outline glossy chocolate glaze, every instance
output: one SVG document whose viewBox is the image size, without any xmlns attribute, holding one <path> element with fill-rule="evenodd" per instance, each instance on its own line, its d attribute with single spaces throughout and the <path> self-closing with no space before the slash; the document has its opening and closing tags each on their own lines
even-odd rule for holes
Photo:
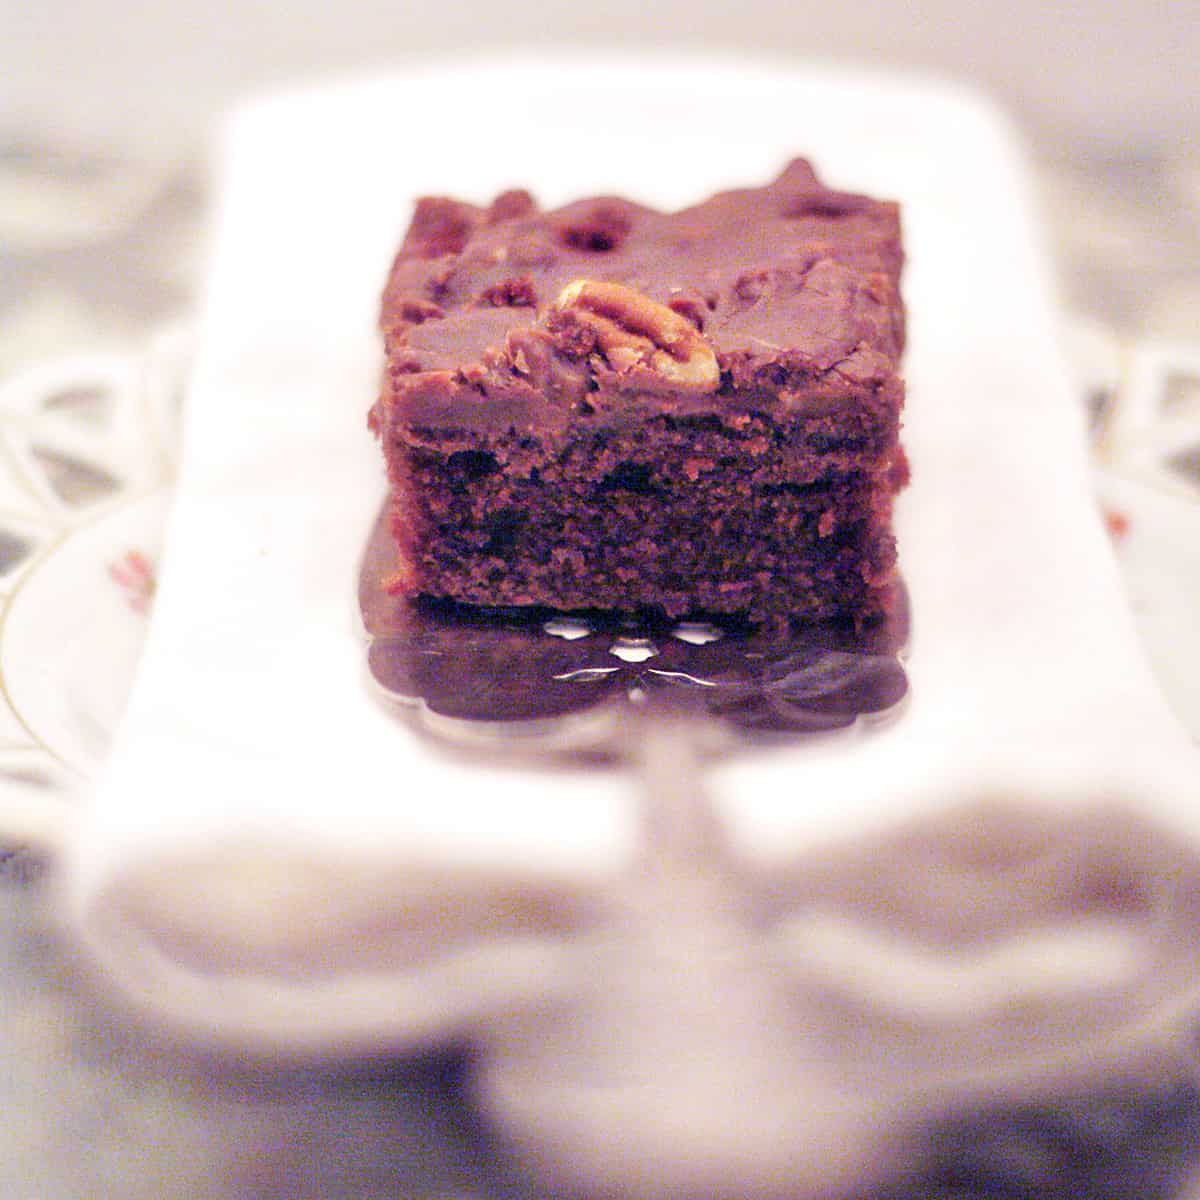
<svg viewBox="0 0 1200 1200">
<path fill-rule="evenodd" d="M 898 206 L 830 189 L 820 183 L 807 162 L 797 159 L 768 187 L 725 192 L 687 210 L 666 214 L 616 198 L 595 198 L 543 213 L 525 192 L 506 192 L 485 209 L 445 198 L 422 199 L 386 286 L 381 317 L 389 357 L 382 392 L 373 417 L 376 427 L 536 428 L 540 434 L 564 425 L 581 408 L 619 420 L 640 419 L 648 412 L 767 411 L 818 413 L 855 406 L 884 421 L 903 401 L 896 370 L 905 337 L 898 283 L 902 260 Z M 688 318 L 714 350 L 722 374 L 716 393 L 674 386 L 641 365 L 615 367 L 555 316 L 554 303 L 568 284 L 579 278 L 618 282 Z"/>
</svg>

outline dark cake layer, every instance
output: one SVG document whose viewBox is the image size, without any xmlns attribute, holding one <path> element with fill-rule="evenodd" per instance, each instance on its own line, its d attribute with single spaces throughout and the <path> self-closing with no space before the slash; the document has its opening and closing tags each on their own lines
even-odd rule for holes
<svg viewBox="0 0 1200 1200">
<path fill-rule="evenodd" d="M 745 430 L 731 431 L 714 418 L 676 418 L 659 415 L 636 427 L 582 433 L 549 455 L 517 434 L 456 436 L 448 447 L 412 447 L 406 457 L 405 491 L 396 504 L 394 528 L 422 592 L 476 604 L 548 606 L 561 609 L 650 607 L 675 617 L 693 613 L 742 613 L 760 622 L 779 610 L 811 621 L 828 619 L 866 605 L 872 588 L 890 580 L 895 555 L 888 522 L 893 494 L 888 479 L 858 471 L 850 451 L 822 454 L 803 434 L 792 437 L 757 417 Z"/>
<path fill-rule="evenodd" d="M 895 371 L 903 340 L 897 207 L 823 188 L 805 163 L 796 162 L 770 187 L 724 194 L 677 214 L 662 214 L 616 199 L 596 199 L 542 214 L 525 193 L 507 193 L 486 210 L 448 200 L 422 200 L 389 279 L 381 315 L 389 361 L 371 423 L 383 440 L 394 497 L 394 529 L 403 557 L 396 588 L 476 604 L 661 610 L 670 615 L 740 612 L 760 621 L 778 618 L 869 620 L 887 610 L 894 580 L 891 499 L 906 475 L 897 435 L 904 389 Z"/>
</svg>

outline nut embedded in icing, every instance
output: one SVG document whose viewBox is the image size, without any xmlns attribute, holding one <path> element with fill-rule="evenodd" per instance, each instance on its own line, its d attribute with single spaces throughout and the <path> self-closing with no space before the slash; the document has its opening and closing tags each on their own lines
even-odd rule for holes
<svg viewBox="0 0 1200 1200">
<path fill-rule="evenodd" d="M 561 290 L 553 307 L 595 335 L 598 348 L 616 372 L 625 373 L 639 366 L 650 370 L 672 384 L 690 387 L 702 391 L 715 391 L 720 385 L 720 369 L 714 351 L 691 321 L 681 314 L 624 285 L 611 282 L 576 279 Z"/>
</svg>

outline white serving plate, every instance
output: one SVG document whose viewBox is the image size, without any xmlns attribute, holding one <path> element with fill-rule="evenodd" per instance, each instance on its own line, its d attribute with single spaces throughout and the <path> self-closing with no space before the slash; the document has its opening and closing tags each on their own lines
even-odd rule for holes
<svg viewBox="0 0 1200 1200">
<path fill-rule="evenodd" d="M 737 62 L 622 58 L 466 64 L 267 98 L 237 113 L 222 144 L 222 193 L 175 496 L 145 653 L 110 762 L 55 822 L 63 853 L 66 913 L 98 965 L 148 1012 L 207 1038 L 330 1052 L 418 1048 L 466 1031 L 485 1039 L 498 1014 L 531 1010 L 579 984 L 589 919 L 647 852 L 644 816 L 662 794 L 687 807 L 702 790 L 687 740 L 653 760 L 639 785 L 626 771 L 453 753 L 398 721 L 368 691 L 353 596 L 359 557 L 383 490 L 380 457 L 364 426 L 380 363 L 373 324 L 381 283 L 418 191 L 485 199 L 507 186 L 530 184 L 546 205 L 600 191 L 676 207 L 721 187 L 769 179 L 792 154 L 808 154 L 831 185 L 899 198 L 905 209 L 911 338 L 906 439 L 915 475 L 897 516 L 903 568 L 912 600 L 911 701 L 886 726 L 709 762 L 704 781 L 721 833 L 753 878 L 776 883 L 776 959 L 800 987 L 814 961 L 861 1000 L 888 989 L 887 975 L 844 969 L 874 946 L 812 920 L 813 862 L 846 861 L 924 821 L 974 841 L 981 804 L 1009 804 L 1009 828 L 1053 829 L 1082 864 L 1095 857 L 1098 804 L 1155 833 L 1130 869 L 1152 881 L 1178 846 L 1200 847 L 1195 746 L 1164 702 L 1145 659 L 1090 487 L 1081 414 L 1059 346 L 1056 312 L 1020 143 L 1003 119 L 977 96 L 928 80 L 828 69 L 781 70 Z M 974 986 L 993 1028 L 982 1077 L 963 1066 L 971 1019 L 945 1000 L 959 976 L 914 968 L 901 1003 L 921 1007 L 930 1030 L 955 1029 L 917 1076 L 922 1102 L 1020 1077 L 994 1017 L 1032 990 L 1056 1014 L 1081 1012 L 1080 989 L 1029 968 Z M 1087 985 L 1128 995 L 1139 1019 L 1190 990 L 1191 950 L 1126 929 L 1081 955 Z M 67 691 L 92 700 L 42 715 L 47 693 L 21 684 L 22 707 L 66 766 L 86 776 L 96 761 L 87 733 L 113 717 L 82 684 Z M 1095 1016 L 1033 1041 L 1038 1056 L 1099 1064 L 1116 1018 Z M 550 1094 L 501 1051 L 493 1092 L 537 1129 Z M 94 530 L 52 590 L 79 589 L 111 558 Z M 110 510 L 114 544 L 154 534 L 136 510 Z M 1002 889 L 987 885 L 997 931 L 1017 938 Z M 26 617 L 28 645 L 54 634 Z M 4 648 L 6 680 L 23 671 Z M 1181 928 L 1182 907 L 1158 927 Z M 915 869 L 885 854 L 890 872 Z"/>
<path fill-rule="evenodd" d="M 1081 422 L 1058 346 L 1055 310 L 1019 143 L 1001 117 L 976 97 L 934 82 L 830 70 L 776 71 L 730 63 L 598 61 L 562 65 L 481 63 L 268 98 L 232 120 L 221 160 L 223 189 L 186 426 L 183 459 L 152 629 L 124 729 L 105 779 L 88 800 L 71 846 L 74 896 L 82 922 L 116 971 L 133 944 L 110 942 L 94 906 L 133 867 L 197 853 L 217 872 L 230 844 L 298 848 L 323 860 L 368 855 L 414 885 L 414 905 L 458 883 L 466 909 L 498 887 L 549 886 L 576 893 L 623 869 L 639 838 L 628 782 L 618 774 L 564 768 L 520 770 L 450 756 L 400 727 L 366 695 L 351 591 L 358 555 L 382 488 L 379 456 L 362 423 L 379 365 L 374 326 L 379 286 L 417 191 L 480 197 L 527 180 L 547 205 L 584 193 L 621 191 L 657 205 L 680 205 L 727 184 L 766 179 L 801 149 L 834 185 L 900 198 L 905 208 L 911 340 L 906 438 L 915 474 L 898 516 L 904 569 L 913 599 L 912 701 L 904 718 L 876 735 L 724 760 L 714 770 L 715 797 L 736 843 L 755 858 L 781 859 L 878 828 L 880 821 L 1022 786 L 1086 794 L 1089 778 L 1113 784 L 1129 757 L 1108 754 L 1118 735 L 1154 749 L 1150 777 L 1186 744 L 1145 667 L 1088 489 Z M 151 928 L 164 909 L 155 906 L 137 938 L 200 1013 L 211 1010 L 199 975 L 164 956 Z M 195 904 L 196 936 L 238 937 L 241 913 Z M 436 122 L 413 119 L 436 105 Z"/>
</svg>

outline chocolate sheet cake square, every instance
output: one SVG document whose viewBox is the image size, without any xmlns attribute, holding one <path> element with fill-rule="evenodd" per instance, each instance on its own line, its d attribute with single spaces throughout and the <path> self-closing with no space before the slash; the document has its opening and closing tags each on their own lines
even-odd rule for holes
<svg viewBox="0 0 1200 1200">
<path fill-rule="evenodd" d="M 386 286 L 381 319 L 388 363 L 370 422 L 383 444 L 392 492 L 392 528 L 401 554 L 393 589 L 476 605 L 618 610 L 678 617 L 736 615 L 754 622 L 873 621 L 890 610 L 896 576 L 891 504 L 907 473 L 898 435 L 904 391 L 897 369 L 904 339 L 898 206 L 826 188 L 800 159 L 768 187 L 722 193 L 694 207 L 667 215 L 621 199 L 597 198 L 542 212 L 526 192 L 506 192 L 485 209 L 445 198 L 421 199 Z"/>
</svg>

